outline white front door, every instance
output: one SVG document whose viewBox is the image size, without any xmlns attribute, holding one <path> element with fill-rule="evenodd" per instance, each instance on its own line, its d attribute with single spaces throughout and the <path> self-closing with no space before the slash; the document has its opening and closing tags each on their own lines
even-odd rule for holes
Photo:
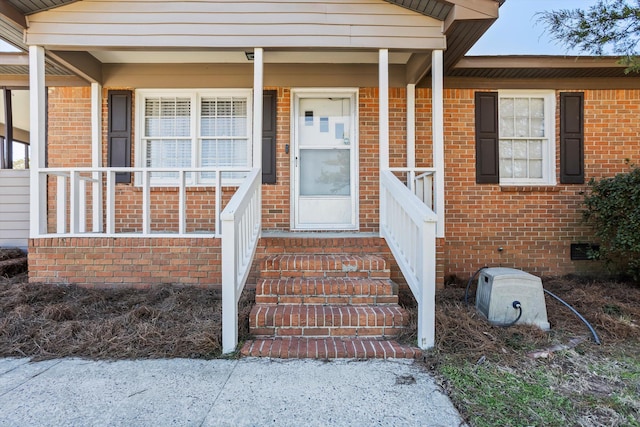
<svg viewBox="0 0 640 427">
<path fill-rule="evenodd" d="M 358 228 L 357 197 L 357 90 L 334 90 L 330 91 L 310 90 L 293 91 L 292 149 L 292 228 L 303 230 L 353 230 Z"/>
</svg>

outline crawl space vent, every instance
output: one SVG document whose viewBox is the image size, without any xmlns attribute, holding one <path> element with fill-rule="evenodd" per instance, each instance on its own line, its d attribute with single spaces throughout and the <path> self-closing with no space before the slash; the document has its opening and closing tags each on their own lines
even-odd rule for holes
<svg viewBox="0 0 640 427">
<path fill-rule="evenodd" d="M 528 324 L 535 325 L 544 330 L 549 330 L 550 326 L 547 319 L 547 313 L 541 279 L 535 276 L 520 270 L 508 268 L 488 268 L 481 271 L 478 281 L 476 297 L 476 309 L 493 324 L 500 325 L 510 325 L 518 316 L 520 310 L 513 308 L 514 301 L 520 302 L 522 314 L 517 324 Z"/>
</svg>

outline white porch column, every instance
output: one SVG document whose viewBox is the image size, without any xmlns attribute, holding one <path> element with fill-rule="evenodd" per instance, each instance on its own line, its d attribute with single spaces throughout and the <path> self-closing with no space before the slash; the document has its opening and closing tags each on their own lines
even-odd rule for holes
<svg viewBox="0 0 640 427">
<path fill-rule="evenodd" d="M 389 169 L 389 68 L 389 60 L 388 49 L 380 49 L 379 52 L 379 148 L 380 152 L 379 157 L 380 170 Z"/>
<path fill-rule="evenodd" d="M 263 102 L 263 48 L 254 48 L 254 70 L 253 105 L 253 168 L 262 168 L 262 156 Z"/>
<path fill-rule="evenodd" d="M 406 133 L 407 141 L 407 167 L 412 170 L 416 165 L 415 156 L 415 111 L 415 99 L 416 95 L 415 88 L 415 84 L 408 84 L 406 89 L 407 95 L 407 115 L 406 113 L 407 129 Z M 407 182 L 409 189 L 413 191 L 415 174 L 413 172 L 409 172 L 408 180 Z"/>
<path fill-rule="evenodd" d="M 47 222 L 46 177 L 38 172 L 45 167 L 45 146 L 46 142 L 45 135 L 46 110 L 45 65 L 45 52 L 42 46 L 29 46 L 30 120 L 30 144 L 31 148 L 30 165 L 30 238 L 36 238 L 47 232 Z"/>
<path fill-rule="evenodd" d="M 91 83 L 91 90 L 92 144 L 92 168 L 98 168 L 102 166 L 102 86 L 98 83 Z M 102 176 L 99 172 L 95 172 L 91 175 L 94 181 L 92 184 L 92 211 L 93 215 L 92 222 L 92 226 L 93 232 L 103 232 L 103 214 L 102 193 L 103 189 L 102 182 Z"/>
<path fill-rule="evenodd" d="M 434 188 L 435 186 L 435 203 L 434 210 L 437 216 L 436 232 L 436 236 L 440 238 L 444 237 L 445 233 L 444 184 L 444 136 L 443 75 L 443 50 L 434 50 L 432 53 L 432 110 L 433 154 L 433 165 L 436 170 Z"/>
</svg>

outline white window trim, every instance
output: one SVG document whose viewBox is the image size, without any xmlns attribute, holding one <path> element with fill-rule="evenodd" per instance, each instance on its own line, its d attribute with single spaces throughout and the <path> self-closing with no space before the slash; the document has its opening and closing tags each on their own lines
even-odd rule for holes
<svg viewBox="0 0 640 427">
<path fill-rule="evenodd" d="M 545 135 L 548 141 L 546 149 L 544 152 L 543 169 L 543 179 L 519 178 L 506 178 L 500 177 L 500 185 L 507 186 L 514 186 L 557 185 L 556 170 L 556 92 L 553 90 L 500 90 L 498 93 L 498 126 L 500 126 L 501 118 L 501 112 L 499 107 L 501 98 L 506 97 L 530 97 L 534 96 L 544 98 L 545 120 Z M 498 145 L 503 137 L 499 134 Z M 500 157 L 497 161 L 500 162 Z"/>
<path fill-rule="evenodd" d="M 201 136 L 200 127 L 201 104 L 200 99 L 208 97 L 239 97 L 246 98 L 247 102 L 247 169 L 252 169 L 253 145 L 253 90 L 246 88 L 238 88 L 234 89 L 136 89 L 135 94 L 135 148 L 134 155 L 136 168 L 146 168 L 146 151 L 143 143 L 145 99 L 149 97 L 160 97 L 165 96 L 191 98 L 192 114 L 190 119 L 191 127 L 191 140 L 193 149 L 191 155 L 191 167 L 200 167 L 201 152 L 200 145 Z M 178 179 L 154 179 L 151 186 L 178 186 Z M 187 186 L 209 186 L 215 184 L 215 180 L 203 180 L 195 182 L 188 182 Z M 236 185 L 241 183 L 242 179 L 223 179 L 223 185 Z M 142 179 L 141 174 L 135 173 L 135 186 L 142 186 Z"/>
</svg>

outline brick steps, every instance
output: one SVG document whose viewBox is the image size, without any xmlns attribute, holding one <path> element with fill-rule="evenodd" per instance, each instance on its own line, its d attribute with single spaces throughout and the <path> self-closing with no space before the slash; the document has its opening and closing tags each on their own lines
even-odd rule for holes
<svg viewBox="0 0 640 427">
<path fill-rule="evenodd" d="M 260 336 L 270 335 L 281 336 L 353 336 L 385 337 L 394 335 L 407 325 L 408 319 L 406 312 L 397 305 L 376 306 L 288 305 L 255 305 L 250 315 L 250 327 L 255 335 Z"/>
<path fill-rule="evenodd" d="M 256 304 L 303 304 L 340 305 L 397 304 L 398 300 L 395 284 L 389 280 L 381 279 L 328 278 L 327 278 L 286 278 L 282 279 L 261 279 L 258 283 L 256 289 Z"/>
<path fill-rule="evenodd" d="M 241 349 L 240 353 L 244 356 L 280 358 L 310 358 L 319 359 L 352 358 L 362 359 L 379 358 L 387 359 L 398 358 L 419 359 L 422 355 L 421 350 L 412 346 L 402 345 L 392 340 L 384 340 L 349 338 L 313 338 L 286 337 L 282 338 L 274 338 L 258 339 L 246 342 Z"/>
<path fill-rule="evenodd" d="M 262 263 L 261 277 L 265 278 L 326 277 L 344 277 L 390 279 L 390 272 L 383 257 L 368 255 L 325 255 L 278 255 L 266 257 Z"/>
<path fill-rule="evenodd" d="M 421 355 L 420 350 L 388 340 L 403 331 L 409 321 L 407 313 L 397 303 L 397 286 L 389 279 L 390 272 L 384 259 L 374 255 L 308 254 L 276 254 L 265 258 L 261 263 L 261 277 L 256 286 L 256 304 L 252 309 L 249 320 L 251 333 L 257 338 L 244 344 L 241 351 L 242 355 L 287 358 L 415 358 Z"/>
</svg>

